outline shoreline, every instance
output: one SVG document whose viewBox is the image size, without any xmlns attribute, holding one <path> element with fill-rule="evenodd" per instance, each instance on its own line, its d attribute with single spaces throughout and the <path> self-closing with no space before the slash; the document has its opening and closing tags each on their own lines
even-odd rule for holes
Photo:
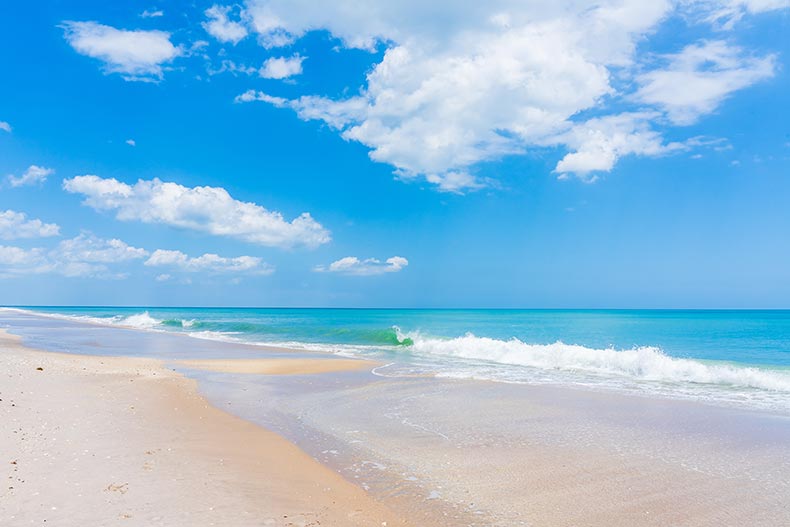
<svg viewBox="0 0 790 527">
<path fill-rule="evenodd" d="M 0 408 L 5 425 L 0 435 L 0 450 L 6 454 L 7 484 L 0 492 L 0 523 L 4 525 L 43 524 L 64 525 L 322 525 L 413 525 L 277 434 L 214 407 L 197 392 L 197 382 L 164 367 L 162 361 L 151 359 L 70 355 L 29 349 L 21 345 L 19 339 L 2 331 L 0 339 L 4 369 L 0 392 Z"/>
<path fill-rule="evenodd" d="M 312 353 L 267 353 L 256 359 L 199 360 L 206 369 L 191 368 L 187 358 L 196 351 L 163 334 L 141 339 L 123 328 L 97 336 L 72 322 L 68 349 L 78 351 L 83 343 L 97 349 L 125 339 L 126 355 L 106 356 L 27 350 L 15 343 L 16 349 L 2 355 L 20 379 L 0 382 L 0 400 L 10 385 L 27 396 L 36 416 L 22 414 L 46 435 L 70 426 L 72 443 L 87 443 L 116 460 L 119 438 L 139 445 L 155 442 L 179 445 L 178 452 L 149 449 L 126 453 L 147 475 L 156 466 L 158 491 L 144 490 L 169 520 L 163 522 L 144 501 L 124 514 L 144 516 L 143 525 L 213 524 L 205 503 L 223 502 L 222 525 L 433 525 L 509 527 L 519 525 L 661 526 L 665 525 L 706 526 L 746 523 L 771 526 L 790 521 L 790 420 L 785 417 L 677 401 L 555 387 L 418 377 L 386 378 L 363 372 L 377 363 L 354 360 L 321 373 L 309 369 L 345 360 Z M 120 494 L 122 502 L 149 482 L 139 476 L 137 481 L 90 483 L 105 498 Z M 63 327 L 44 324 L 37 328 L 55 348 Z M 206 433 L 206 411 L 218 414 L 227 425 Z M 76 510 L 104 510 L 110 500 L 94 497 Z M 16 500 L 15 509 L 42 512 L 41 503 Z M 211 347 L 218 355 L 237 356 L 232 344 Z M 161 500 L 185 489 L 188 495 L 199 491 L 201 498 Z M 18 435 L 0 439 L 0 449 L 21 444 Z M 62 439 L 55 445 L 36 438 L 47 458 Z M 34 472 L 29 480 L 46 481 L 51 470 Z M 188 401 L 171 405 L 172 388 Z M 326 487 L 342 494 L 340 501 L 324 496 Z M 334 483 L 315 489 L 315 475 Z M 90 472 L 104 474 L 102 463 L 90 465 Z M 221 483 L 219 491 L 199 487 L 216 481 Z M 296 475 L 291 469 L 295 458 L 304 462 Z M 227 444 L 237 445 L 234 457 L 225 455 Z M 54 473 L 70 476 L 68 463 Z M 66 455 L 81 460 L 86 456 L 76 450 Z M 154 454 L 170 463 L 151 464 Z M 175 345 L 180 351 L 174 354 L 159 355 Z M 0 499 L 0 524 L 7 511 Z M 35 369 L 45 359 L 51 363 L 41 371 Z M 62 400 L 80 407 L 65 409 Z M 197 400 L 195 412 L 184 412 Z"/>
</svg>

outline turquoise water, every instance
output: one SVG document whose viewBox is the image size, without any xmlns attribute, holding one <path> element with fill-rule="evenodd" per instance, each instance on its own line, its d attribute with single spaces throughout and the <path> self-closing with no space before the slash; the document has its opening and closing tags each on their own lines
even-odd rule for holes
<svg viewBox="0 0 790 527">
<path fill-rule="evenodd" d="M 566 384 L 593 389 L 626 391 L 652 395 L 689 398 L 770 409 L 790 409 L 790 311 L 492 310 L 277 309 L 159 308 L 59 308 L 37 307 L 30 310 L 72 320 L 130 327 L 152 331 L 184 333 L 201 339 L 271 345 L 374 358 L 389 365 L 376 371 L 379 375 L 398 376 L 428 373 L 446 377 L 504 382 Z"/>
</svg>

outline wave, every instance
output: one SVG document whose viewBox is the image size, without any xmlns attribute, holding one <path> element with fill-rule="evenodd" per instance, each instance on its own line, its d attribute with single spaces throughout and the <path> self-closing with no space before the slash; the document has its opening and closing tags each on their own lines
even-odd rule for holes
<svg viewBox="0 0 790 527">
<path fill-rule="evenodd" d="M 193 319 L 158 319 L 150 315 L 149 311 L 145 311 L 128 315 L 96 316 L 72 314 L 51 313 L 15 308 L 1 308 L 6 311 L 12 311 L 50 318 L 91 324 L 115 326 L 138 329 L 177 328 L 190 329 L 201 324 Z"/>
<path fill-rule="evenodd" d="M 566 344 L 560 341 L 550 344 L 529 344 L 517 339 L 501 340 L 476 336 L 470 333 L 462 337 L 449 339 L 428 338 L 416 333 L 405 334 L 397 330 L 399 341 L 404 342 L 408 339 L 413 343 L 407 347 L 412 353 L 432 357 L 450 357 L 543 370 L 590 374 L 609 377 L 623 377 L 633 380 L 676 383 L 686 383 L 757 389 L 781 392 L 790 392 L 790 372 L 746 366 L 738 366 L 727 363 L 715 363 L 668 356 L 656 347 L 639 347 L 621 350 L 612 348 L 598 349 L 577 345 Z"/>
</svg>

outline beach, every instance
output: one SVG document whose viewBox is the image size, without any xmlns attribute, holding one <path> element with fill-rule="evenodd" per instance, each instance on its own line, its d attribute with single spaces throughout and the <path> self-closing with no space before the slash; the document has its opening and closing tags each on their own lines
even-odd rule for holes
<svg viewBox="0 0 790 527">
<path fill-rule="evenodd" d="M 529 385 L 416 375 L 382 376 L 386 364 L 314 352 L 250 346 L 42 317 L 31 313 L 4 313 L 1 318 L 8 330 L 0 341 L 3 372 L 0 393 L 3 422 L 0 450 L 6 454 L 8 482 L 0 500 L 0 525 L 107 525 L 443 525 L 492 526 L 535 525 L 648 526 L 781 525 L 790 522 L 790 420 L 786 415 L 695 402 L 547 385 Z M 49 345 L 49 351 L 29 349 L 27 341 Z"/>
<path fill-rule="evenodd" d="M 0 394 L 3 425 L 0 441 L 6 475 L 0 501 L 0 525 L 192 525 L 196 526 L 225 525 L 412 525 L 278 435 L 216 409 L 197 393 L 194 383 L 151 359 L 83 356 L 41 352 L 24 348 L 15 338 L 3 333 L 0 337 L 3 370 Z"/>
</svg>

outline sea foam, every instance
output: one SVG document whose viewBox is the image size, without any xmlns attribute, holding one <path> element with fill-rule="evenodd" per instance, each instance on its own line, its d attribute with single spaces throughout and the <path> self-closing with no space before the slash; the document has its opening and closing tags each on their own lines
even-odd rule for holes
<svg viewBox="0 0 790 527">
<path fill-rule="evenodd" d="M 446 339 L 431 338 L 415 333 L 403 333 L 397 330 L 400 340 L 410 339 L 411 343 L 408 347 L 412 353 L 434 357 L 470 359 L 478 361 L 546 370 L 593 374 L 599 376 L 625 377 L 633 380 L 718 385 L 745 388 L 753 388 L 781 392 L 790 392 L 790 372 L 749 366 L 738 366 L 722 362 L 709 362 L 668 356 L 657 347 L 641 347 L 619 350 L 613 348 L 597 349 L 558 341 L 551 344 L 529 344 L 517 339 L 503 340 L 476 336 L 470 333 L 462 337 Z"/>
</svg>

